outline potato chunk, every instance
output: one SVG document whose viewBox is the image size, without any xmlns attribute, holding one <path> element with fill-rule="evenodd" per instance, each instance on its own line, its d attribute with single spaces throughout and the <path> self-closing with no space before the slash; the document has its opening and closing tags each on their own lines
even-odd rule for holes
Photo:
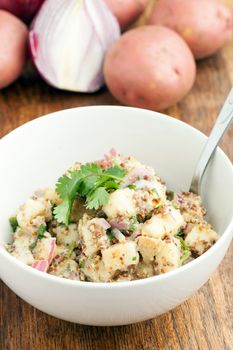
<svg viewBox="0 0 233 350">
<path fill-rule="evenodd" d="M 185 244 L 195 253 L 199 255 L 203 254 L 203 253 L 211 247 L 218 238 L 218 237 L 217 233 L 213 230 L 212 229 L 210 225 L 204 222 L 204 223 L 199 224 L 194 226 L 190 232 L 187 235 L 185 239 Z"/>
<path fill-rule="evenodd" d="M 50 234 L 46 233 L 46 237 L 38 240 L 34 249 L 33 250 L 33 255 L 36 261 L 37 260 L 45 260 L 52 261 L 53 258 L 55 254 L 55 245 L 53 249 L 52 246 L 52 240 L 53 240 Z"/>
<path fill-rule="evenodd" d="M 29 248 L 31 241 L 30 237 L 24 235 L 24 236 L 16 238 L 12 246 L 14 250 L 13 249 L 12 255 L 16 257 L 19 260 L 26 264 L 31 265 L 33 264 L 34 260 L 34 258 Z"/>
<path fill-rule="evenodd" d="M 149 262 L 153 261 L 154 258 L 162 248 L 164 243 L 163 242 L 160 238 L 156 238 L 156 239 L 149 237 L 144 236 L 140 236 L 137 243 L 138 243 L 138 249 L 142 256 L 145 263 L 149 263 Z"/>
<path fill-rule="evenodd" d="M 21 206 L 18 212 L 17 216 L 17 220 L 20 227 L 25 227 L 36 224 L 36 218 L 38 217 L 43 218 L 43 222 L 51 220 L 51 205 L 50 201 L 47 200 L 42 198 L 38 198 L 34 197 L 36 198 L 30 198 L 26 200 L 25 204 Z M 38 224 L 40 225 L 41 224 L 41 220 L 39 220 Z"/>
<path fill-rule="evenodd" d="M 139 255 L 137 251 L 137 248 L 136 243 L 132 241 L 127 241 L 129 242 L 115 244 L 107 249 L 103 250 L 102 251 L 102 256 L 103 262 L 107 270 L 108 271 L 113 272 L 117 270 L 122 270 L 122 271 L 126 270 L 128 266 L 138 264 L 139 260 Z"/>
<path fill-rule="evenodd" d="M 48 273 L 57 276 L 73 280 L 79 280 L 80 278 L 78 269 L 78 265 L 74 260 L 70 259 L 66 259 L 62 261 L 57 265 L 52 265 L 49 269 Z"/>
<path fill-rule="evenodd" d="M 98 257 L 94 259 L 87 259 L 83 261 L 82 265 L 81 270 L 88 279 L 89 281 L 96 282 L 109 282 L 111 278 L 111 275 L 109 271 L 107 271 L 105 266 L 102 260 L 98 259 Z"/>
<path fill-rule="evenodd" d="M 76 246 L 78 245 L 79 237 L 78 228 L 76 224 L 70 224 L 68 227 L 63 225 L 60 225 L 54 229 L 54 233 L 56 233 L 57 239 L 58 244 L 69 245 L 75 242 Z"/>
<path fill-rule="evenodd" d="M 176 243 L 172 241 L 173 242 L 168 242 L 164 244 L 163 248 L 160 251 L 156 257 L 156 261 L 158 265 L 158 269 L 159 273 L 163 273 L 171 271 L 179 267 L 181 263 L 180 261 L 181 251 L 180 253 L 180 248 Z"/>
<path fill-rule="evenodd" d="M 129 189 L 130 188 L 126 188 L 122 189 L 119 189 L 110 194 L 108 202 L 102 209 L 108 217 L 109 218 L 114 218 L 118 216 L 122 215 L 126 217 L 131 217 L 136 215 L 136 209 L 135 202 L 133 197 L 134 195 L 134 191 Z"/>
<path fill-rule="evenodd" d="M 151 219 L 146 221 L 142 226 L 142 235 L 149 236 L 155 238 L 161 238 L 161 239 L 165 237 L 165 235 L 170 234 L 175 235 L 181 226 L 182 227 L 184 224 L 184 220 L 179 210 L 176 209 L 171 206 L 172 207 L 166 207 L 166 208 L 163 213 L 160 213 L 151 217 Z"/>
<path fill-rule="evenodd" d="M 100 218 L 96 218 L 89 220 L 89 217 L 85 214 L 83 218 L 79 223 L 79 231 L 81 238 L 83 241 L 83 251 L 86 256 L 90 257 L 96 253 L 101 250 L 109 247 L 110 246 L 110 242 L 108 237 L 106 233 L 106 230 L 108 226 L 104 226 L 108 224 L 104 219 Z"/>
</svg>

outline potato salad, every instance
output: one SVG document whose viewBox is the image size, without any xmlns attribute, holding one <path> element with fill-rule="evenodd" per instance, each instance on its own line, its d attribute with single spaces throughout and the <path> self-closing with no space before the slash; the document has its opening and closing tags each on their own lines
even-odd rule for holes
<svg viewBox="0 0 233 350">
<path fill-rule="evenodd" d="M 176 269 L 201 255 L 213 245 L 218 238 L 217 234 L 205 220 L 206 211 L 199 196 L 191 192 L 175 193 L 167 190 L 164 183 L 156 174 L 153 168 L 142 164 L 131 156 L 122 156 L 113 149 L 101 160 L 84 164 L 76 163 L 58 180 L 55 187 L 38 190 L 20 206 L 16 214 L 10 218 L 13 234 L 13 238 L 10 244 L 5 245 L 5 249 L 17 259 L 30 266 L 45 273 L 73 280 L 96 282 L 111 282 L 128 281 L 145 278 L 165 273 Z"/>
</svg>

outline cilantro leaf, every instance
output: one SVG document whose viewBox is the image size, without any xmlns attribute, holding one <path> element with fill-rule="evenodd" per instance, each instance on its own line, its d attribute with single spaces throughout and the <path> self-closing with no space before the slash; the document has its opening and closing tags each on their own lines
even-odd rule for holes
<svg viewBox="0 0 233 350">
<path fill-rule="evenodd" d="M 16 231 L 19 225 L 17 220 L 16 216 L 13 216 L 9 218 L 9 221 L 13 231 L 14 232 Z"/>
<path fill-rule="evenodd" d="M 110 180 L 109 179 L 106 183 L 105 181 L 104 187 L 108 190 L 115 190 L 119 188 L 120 186 L 119 184 L 114 181 Z"/>
<path fill-rule="evenodd" d="M 59 205 L 55 207 L 53 212 L 54 214 L 54 216 L 59 223 L 63 223 L 68 226 L 69 222 L 69 218 L 71 210 L 71 203 L 69 200 L 69 198 L 67 198 Z"/>
<path fill-rule="evenodd" d="M 59 178 L 57 183 L 56 186 L 56 192 L 59 194 L 60 198 L 65 199 L 70 196 L 75 194 L 80 181 L 82 178 L 82 174 L 79 173 L 79 171 L 76 171 L 72 172 Z"/>
<path fill-rule="evenodd" d="M 88 175 L 92 174 L 95 175 L 99 175 L 103 173 L 103 171 L 97 164 L 93 163 L 89 163 L 81 165 L 80 170 L 83 175 Z"/>
<path fill-rule="evenodd" d="M 86 207 L 89 209 L 93 209 L 97 210 L 99 207 L 104 205 L 107 203 L 109 196 L 109 194 L 108 193 L 104 187 L 99 187 L 97 189 L 87 196 L 87 202 Z"/>
<path fill-rule="evenodd" d="M 113 177 L 121 178 L 125 176 L 126 175 L 126 171 L 125 169 L 118 166 L 113 166 L 115 167 L 111 167 L 104 171 L 104 173 L 112 176 Z"/>
</svg>

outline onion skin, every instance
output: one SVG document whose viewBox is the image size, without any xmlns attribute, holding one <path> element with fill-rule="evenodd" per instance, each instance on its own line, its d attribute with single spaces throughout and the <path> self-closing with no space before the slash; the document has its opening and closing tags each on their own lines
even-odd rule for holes
<svg viewBox="0 0 233 350">
<path fill-rule="evenodd" d="M 29 23 L 37 12 L 44 1 L 45 0 L 0 0 L 0 9 L 6 10 L 7 11 L 13 14 L 23 20 L 24 22 Z"/>
<path fill-rule="evenodd" d="M 146 7 L 148 3 L 148 0 L 104 0 L 105 2 L 108 6 L 117 19 L 119 23 L 121 30 L 124 30 L 132 23 L 142 14 Z"/>
<path fill-rule="evenodd" d="M 4 88 L 13 82 L 19 77 L 23 70 L 25 63 L 27 54 L 28 32 L 26 25 L 19 19 L 13 15 L 6 11 L 0 10 L 0 35 L 1 39 L 0 44 L 0 88 Z"/>
</svg>

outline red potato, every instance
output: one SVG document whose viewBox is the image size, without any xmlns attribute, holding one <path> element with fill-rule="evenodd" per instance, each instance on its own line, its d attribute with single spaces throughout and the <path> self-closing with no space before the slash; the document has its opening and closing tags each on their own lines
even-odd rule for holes
<svg viewBox="0 0 233 350">
<path fill-rule="evenodd" d="M 162 110 L 174 104 L 183 98 L 190 90 L 195 80 L 196 68 L 194 58 L 189 48 L 182 38 L 175 32 L 165 27 L 159 26 L 143 26 L 129 31 L 122 35 L 120 39 L 113 44 L 106 56 L 104 64 L 104 73 L 106 84 L 113 95 L 123 104 L 155 110 Z"/>
<path fill-rule="evenodd" d="M 112 12 L 118 20 L 119 23 L 122 30 L 123 30 L 129 25 L 135 21 L 143 12 L 148 2 L 148 0 L 105 0 L 106 3 Z"/>
<path fill-rule="evenodd" d="M 0 10 L 0 88 L 3 88 L 7 86 L 17 79 L 22 72 L 25 63 L 26 57 L 28 35 L 28 31 L 26 26 L 23 22 L 13 15 L 5 11 Z"/>
<path fill-rule="evenodd" d="M 227 41 L 231 38 L 232 34 L 233 21 L 230 9 L 218 0 L 160 0 L 155 5 L 150 19 L 149 20 L 149 24 L 162 25 L 174 30 L 182 36 L 189 46 L 197 59 L 203 58 L 213 54 L 219 49 L 225 45 Z"/>
</svg>

